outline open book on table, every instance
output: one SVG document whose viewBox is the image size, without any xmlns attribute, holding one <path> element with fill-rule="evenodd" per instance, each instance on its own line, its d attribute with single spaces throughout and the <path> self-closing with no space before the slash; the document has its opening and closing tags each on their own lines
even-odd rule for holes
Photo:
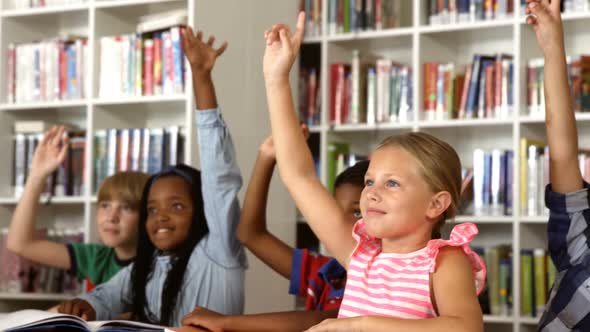
<svg viewBox="0 0 590 332">
<path fill-rule="evenodd" d="M 104 332 L 123 331 L 132 332 L 136 331 L 149 332 L 173 332 L 163 327 L 159 326 L 136 322 L 128 321 L 94 321 L 88 322 L 76 316 L 37 310 L 21 310 L 0 317 L 0 331 L 12 332 L 21 331 L 34 331 L 38 330 L 49 331 L 73 331 Z"/>
</svg>

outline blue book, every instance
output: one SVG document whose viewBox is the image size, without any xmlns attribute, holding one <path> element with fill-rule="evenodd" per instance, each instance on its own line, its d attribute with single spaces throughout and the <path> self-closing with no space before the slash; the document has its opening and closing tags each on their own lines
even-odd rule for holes
<svg viewBox="0 0 590 332">
<path fill-rule="evenodd" d="M 174 86 L 173 93 L 178 94 L 183 93 L 184 87 L 184 55 L 182 50 L 181 41 L 181 31 L 180 27 L 174 27 L 170 29 L 173 52 L 173 59 L 174 63 L 172 64 L 174 69 Z"/>
<path fill-rule="evenodd" d="M 75 44 L 68 44 L 67 46 L 67 99 L 71 99 L 78 95 L 78 85 L 76 80 L 77 76 L 76 69 L 76 49 Z"/>
<path fill-rule="evenodd" d="M 484 160 L 484 171 L 483 176 L 484 174 L 483 189 L 483 195 L 482 195 L 484 207 L 485 207 L 485 211 L 489 211 L 489 206 L 490 208 L 492 200 L 491 191 L 492 159 L 492 155 L 486 152 Z"/>
<path fill-rule="evenodd" d="M 148 173 L 152 174 L 156 173 L 160 171 L 164 165 L 165 159 L 165 137 L 164 130 L 160 128 L 155 129 L 150 129 L 150 139 L 149 156 Z"/>
<path fill-rule="evenodd" d="M 494 57 L 477 54 L 475 54 L 473 58 L 471 77 L 470 83 L 467 96 L 466 115 L 467 118 L 472 118 L 474 115 L 475 108 L 477 104 L 479 93 L 479 88 L 480 80 L 482 69 L 482 63 L 485 61 L 493 61 Z"/>
<path fill-rule="evenodd" d="M 506 150 L 505 153 L 505 159 L 504 157 L 505 165 L 505 183 L 506 181 L 505 188 L 505 215 L 513 215 L 513 177 L 514 173 L 513 164 L 514 154 L 512 150 Z"/>
<path fill-rule="evenodd" d="M 350 21 L 350 31 L 352 32 L 356 32 L 357 30 L 357 18 L 356 5 L 356 1 L 361 1 L 359 0 L 349 0 L 349 4 L 350 10 L 349 9 Z"/>
</svg>

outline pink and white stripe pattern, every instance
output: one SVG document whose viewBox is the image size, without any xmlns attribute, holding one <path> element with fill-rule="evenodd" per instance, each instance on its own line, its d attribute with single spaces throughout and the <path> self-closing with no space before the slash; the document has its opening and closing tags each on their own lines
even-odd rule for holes
<svg viewBox="0 0 590 332">
<path fill-rule="evenodd" d="M 353 252 L 349 266 L 345 292 L 339 313 L 339 318 L 352 317 L 366 315 L 376 315 L 410 319 L 420 319 L 436 317 L 436 313 L 431 300 L 430 283 L 430 274 L 434 272 L 436 267 L 436 257 L 440 248 L 448 245 L 461 247 L 471 260 L 475 277 L 478 294 L 482 290 L 485 278 L 485 266 L 480 257 L 469 248 L 469 243 L 478 232 L 477 227 L 473 224 L 468 223 L 457 225 L 452 231 L 450 240 L 432 239 L 425 248 L 407 254 L 381 253 L 381 241 L 371 237 L 365 232 L 364 223 L 361 219 L 354 227 L 353 235 L 358 242 L 357 246 Z"/>
</svg>

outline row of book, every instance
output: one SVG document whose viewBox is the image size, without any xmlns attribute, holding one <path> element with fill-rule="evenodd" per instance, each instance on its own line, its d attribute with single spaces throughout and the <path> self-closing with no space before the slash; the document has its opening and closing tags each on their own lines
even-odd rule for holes
<svg viewBox="0 0 590 332">
<path fill-rule="evenodd" d="M 424 90 L 423 105 L 425 120 L 438 120 L 472 118 L 509 118 L 513 113 L 514 106 L 513 89 L 513 79 L 514 75 L 512 55 L 499 54 L 492 56 L 475 54 L 472 63 L 466 66 L 465 74 L 456 74 L 454 63 L 444 63 L 428 62 L 423 64 Z"/>
<path fill-rule="evenodd" d="M 508 245 L 499 245 L 491 247 L 474 247 L 474 251 L 478 253 L 484 260 L 487 268 L 487 275 L 485 288 L 479 299 L 483 313 L 499 316 L 510 316 L 514 313 L 513 300 L 513 258 L 512 248 Z M 542 247 L 533 249 L 521 249 L 519 258 L 521 270 L 520 274 L 521 304 L 520 312 L 522 317 L 539 317 L 543 311 L 547 301 L 549 292 L 555 280 L 556 274 L 556 269 L 550 257 Z"/>
<path fill-rule="evenodd" d="M 403 0 L 328 0 L 328 33 L 332 35 L 340 33 L 356 32 L 361 31 L 390 29 L 402 26 L 400 21 L 403 16 L 402 9 L 402 4 L 410 5 L 410 3 Z"/>
<path fill-rule="evenodd" d="M 503 19 L 513 17 L 514 13 L 514 4 L 515 0 L 449 0 L 445 1 L 435 0 L 429 0 L 428 6 L 429 14 L 429 24 L 433 25 L 440 24 L 452 24 L 481 21 L 486 20 Z"/>
<path fill-rule="evenodd" d="M 184 92 L 185 78 L 185 64 L 182 43 L 183 27 L 176 26 L 171 28 L 155 32 L 145 33 L 137 33 L 100 38 L 100 73 L 99 96 L 103 98 L 127 96 L 143 96 L 180 94 Z"/>
<path fill-rule="evenodd" d="M 87 87 L 88 67 L 88 51 L 87 40 L 82 38 L 55 38 L 57 39 L 25 44 L 9 44 L 7 50 L 7 69 L 6 73 L 7 103 L 47 102 L 61 100 L 81 99 L 88 95 Z"/>
<path fill-rule="evenodd" d="M 590 55 L 582 55 L 574 57 L 567 57 L 568 77 L 573 101 L 574 111 L 579 112 L 590 112 Z M 544 58 L 537 58 L 529 60 L 526 70 L 527 86 L 527 109 L 530 116 L 543 116 L 545 111 L 544 80 Z"/>
<path fill-rule="evenodd" d="M 322 0 L 300 0 L 299 11 L 305 11 L 306 15 L 305 37 L 318 37 L 322 35 Z"/>
<path fill-rule="evenodd" d="M 54 196 L 79 196 L 84 194 L 84 183 L 83 178 L 85 154 L 85 132 L 77 131 L 71 131 L 67 133 L 70 142 L 67 156 L 63 163 L 53 175 L 48 177 L 44 192 L 45 195 Z M 31 169 L 32 162 L 35 150 L 39 143 L 43 138 L 43 132 L 32 133 L 30 132 L 16 132 L 14 137 L 13 166 L 13 180 L 15 197 L 20 197 L 23 193 L 26 181 Z"/>
<path fill-rule="evenodd" d="M 464 187 L 460 209 L 460 214 L 482 216 L 493 216 L 512 215 L 513 204 L 512 193 L 513 188 L 512 184 L 513 180 L 513 160 L 514 156 L 513 151 L 507 150 L 495 149 L 491 151 L 487 151 L 482 149 L 476 149 L 473 153 L 473 169 L 465 172 L 463 180 Z"/>
<path fill-rule="evenodd" d="M 0 271 L 0 292 L 7 293 L 49 293 L 56 294 L 60 293 L 77 294 L 82 291 L 82 286 L 75 276 L 66 272 L 62 269 L 52 268 L 33 263 L 28 260 L 9 251 L 6 247 L 6 242 L 8 231 L 7 227 L 0 229 L 0 265 L 4 267 Z M 41 229 L 37 231 L 37 238 L 46 239 L 57 242 L 64 243 L 83 242 L 83 234 L 80 230 L 64 229 Z"/>
<path fill-rule="evenodd" d="M 370 124 L 381 123 L 404 122 L 411 121 L 412 117 L 413 84 L 411 68 L 388 59 L 379 59 L 373 63 L 362 63 L 358 52 L 354 50 L 352 64 L 340 63 L 331 64 L 330 93 L 330 124 L 354 124 L 365 123 Z"/>
<path fill-rule="evenodd" d="M 15 9 L 25 9 L 32 8 L 47 7 L 64 5 L 79 4 L 85 3 L 89 0 L 5 0 L 4 4 L 4 8 Z"/>
<path fill-rule="evenodd" d="M 320 82 L 319 71 L 315 68 L 309 68 L 301 67 L 299 73 L 299 85 L 298 89 L 299 97 L 299 108 L 300 120 L 310 126 L 320 125 L 321 121 L 321 116 L 320 112 L 321 108 L 320 87 L 321 86 Z"/>
<path fill-rule="evenodd" d="M 521 215 L 526 216 L 535 216 L 548 214 L 548 210 L 545 206 L 545 189 L 550 180 L 550 175 L 549 150 L 547 145 L 542 141 L 526 138 L 522 138 L 520 142 L 520 193 Z M 586 182 L 590 182 L 590 151 L 581 150 L 578 155 L 579 167 L 583 178 Z"/>
<path fill-rule="evenodd" d="M 105 178 L 119 171 L 141 171 L 148 174 L 153 174 L 168 166 L 184 162 L 184 134 L 178 125 L 165 128 L 149 128 L 115 129 L 100 130 L 95 133 L 94 142 L 94 171 L 95 177 L 94 188 L 98 188 Z"/>
</svg>

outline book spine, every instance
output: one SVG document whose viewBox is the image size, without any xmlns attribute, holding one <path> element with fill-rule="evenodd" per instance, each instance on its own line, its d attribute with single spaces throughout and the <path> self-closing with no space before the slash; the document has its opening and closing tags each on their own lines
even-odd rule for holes
<svg viewBox="0 0 590 332">
<path fill-rule="evenodd" d="M 534 286 L 533 263 L 533 252 L 530 250 L 522 249 L 521 252 L 521 316 L 533 316 L 533 294 Z"/>
<path fill-rule="evenodd" d="M 154 67 L 154 43 L 152 39 L 148 38 L 144 40 L 144 71 L 143 80 L 144 78 L 143 95 L 145 96 L 149 96 L 153 95 L 153 88 L 154 80 L 153 75 L 154 75 L 153 71 Z"/>
<path fill-rule="evenodd" d="M 546 254 L 544 249 L 540 248 L 534 250 L 534 273 L 535 311 L 537 315 L 541 314 L 544 310 L 547 299 L 547 279 Z"/>
<path fill-rule="evenodd" d="M 174 81 L 174 93 L 177 94 L 183 93 L 184 87 L 184 72 L 183 68 L 184 60 L 184 56 L 181 45 L 181 34 L 180 27 L 174 27 L 170 29 L 173 52 Z"/>
<path fill-rule="evenodd" d="M 473 186 L 474 208 L 474 212 L 476 216 L 485 215 L 484 189 L 485 167 L 485 152 L 481 149 L 476 149 L 473 154 Z"/>
<path fill-rule="evenodd" d="M 153 91 L 155 95 L 161 95 L 163 91 L 162 72 L 162 42 L 161 33 L 156 33 L 158 34 L 154 34 L 153 41 L 154 46 L 153 49 L 153 57 L 154 61 L 153 68 Z"/>
<path fill-rule="evenodd" d="M 141 96 L 143 92 L 143 39 L 141 34 L 136 34 L 135 41 L 135 57 L 134 61 L 135 73 L 134 83 L 135 89 L 135 96 Z"/>
<path fill-rule="evenodd" d="M 369 67 L 367 73 L 367 104 L 366 108 L 367 112 L 367 124 L 372 125 L 376 123 L 376 106 L 377 102 L 376 98 L 377 90 L 377 76 L 376 71 L 374 67 Z"/>
</svg>

